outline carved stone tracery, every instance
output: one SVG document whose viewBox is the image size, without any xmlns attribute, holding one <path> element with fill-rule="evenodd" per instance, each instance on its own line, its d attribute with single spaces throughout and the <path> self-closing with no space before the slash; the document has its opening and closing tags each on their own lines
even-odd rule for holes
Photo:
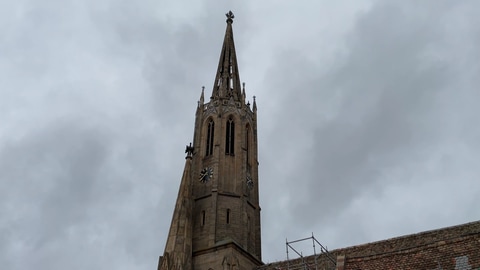
<svg viewBox="0 0 480 270">
<path fill-rule="evenodd" d="M 236 270 L 240 269 L 239 265 L 239 261 L 237 257 L 233 255 L 228 255 L 224 257 L 223 262 L 222 261 L 223 270 Z"/>
</svg>

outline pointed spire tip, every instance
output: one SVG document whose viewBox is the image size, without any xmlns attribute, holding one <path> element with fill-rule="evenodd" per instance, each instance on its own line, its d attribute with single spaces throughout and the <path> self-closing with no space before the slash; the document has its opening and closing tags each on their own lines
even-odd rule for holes
<svg viewBox="0 0 480 270">
<path fill-rule="evenodd" d="M 234 15 L 230 10 L 226 15 L 227 17 L 227 25 L 223 44 L 213 88 L 211 99 L 229 99 L 232 97 L 237 101 L 241 101 L 242 97 L 241 80 L 240 82 L 238 67 L 235 50 L 232 26 Z"/>
</svg>

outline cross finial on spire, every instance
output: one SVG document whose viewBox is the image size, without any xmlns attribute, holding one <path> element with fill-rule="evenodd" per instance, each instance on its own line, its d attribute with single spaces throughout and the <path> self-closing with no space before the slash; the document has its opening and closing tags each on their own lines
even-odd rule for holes
<svg viewBox="0 0 480 270">
<path fill-rule="evenodd" d="M 226 22 L 229 23 L 233 23 L 233 20 L 235 16 L 234 15 L 232 11 L 229 11 L 229 12 L 225 14 L 227 18 Z"/>
</svg>

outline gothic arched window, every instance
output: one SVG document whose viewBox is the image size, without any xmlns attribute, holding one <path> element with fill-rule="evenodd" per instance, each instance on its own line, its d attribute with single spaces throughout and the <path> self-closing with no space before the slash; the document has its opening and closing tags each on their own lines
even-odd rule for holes
<svg viewBox="0 0 480 270">
<path fill-rule="evenodd" d="M 214 123 L 212 119 L 210 119 L 208 123 L 207 129 L 207 133 L 206 152 L 206 156 L 209 156 L 213 154 L 213 148 L 214 130 Z"/>
<path fill-rule="evenodd" d="M 232 117 L 230 116 L 228 120 L 227 119 L 226 132 L 226 138 L 225 153 L 228 155 L 234 155 L 234 122 Z"/>
</svg>

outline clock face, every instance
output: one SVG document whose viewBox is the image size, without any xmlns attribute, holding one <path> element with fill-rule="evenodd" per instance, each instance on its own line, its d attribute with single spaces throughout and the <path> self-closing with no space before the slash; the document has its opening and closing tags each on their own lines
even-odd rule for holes
<svg viewBox="0 0 480 270">
<path fill-rule="evenodd" d="M 254 187 L 254 183 L 250 176 L 247 176 L 246 181 L 247 186 L 250 190 L 251 189 Z"/>
<path fill-rule="evenodd" d="M 213 169 L 209 167 L 205 167 L 207 168 L 202 169 L 201 173 L 200 171 L 199 181 L 203 183 L 205 183 L 209 181 L 213 176 Z"/>
</svg>

